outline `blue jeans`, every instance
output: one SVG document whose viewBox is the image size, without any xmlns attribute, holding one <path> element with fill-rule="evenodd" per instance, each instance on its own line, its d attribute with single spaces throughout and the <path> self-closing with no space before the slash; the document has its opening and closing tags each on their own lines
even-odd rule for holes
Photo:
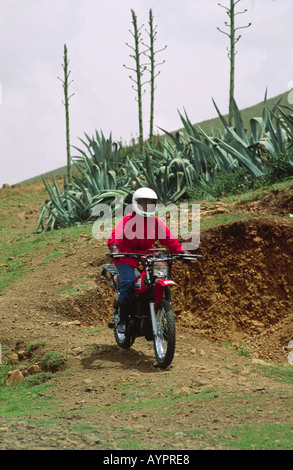
<svg viewBox="0 0 293 470">
<path fill-rule="evenodd" d="M 127 264 L 120 264 L 115 266 L 119 274 L 120 279 L 121 283 L 120 292 L 120 304 L 126 304 L 130 301 L 133 291 L 134 284 L 136 277 L 135 273 L 134 272 L 134 267 L 131 266 Z"/>
</svg>

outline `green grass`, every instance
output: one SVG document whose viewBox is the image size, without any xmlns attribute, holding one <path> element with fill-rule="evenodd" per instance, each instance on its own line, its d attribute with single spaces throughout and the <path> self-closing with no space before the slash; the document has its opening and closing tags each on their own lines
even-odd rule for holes
<svg viewBox="0 0 293 470">
<path fill-rule="evenodd" d="M 14 386 L 8 386 L 0 387 L 0 416 L 12 418 L 34 416 L 40 415 L 44 413 L 54 413 L 54 411 L 58 402 L 53 399 L 55 398 L 47 393 L 49 388 L 53 386 L 53 383 L 39 384 L 29 388 L 25 382 Z"/>
<path fill-rule="evenodd" d="M 246 424 L 240 427 L 234 427 L 215 439 L 215 442 L 219 443 L 223 446 L 232 450 L 293 450 L 293 428 L 292 424 L 270 424 L 262 426 L 250 426 Z"/>
<path fill-rule="evenodd" d="M 267 365 L 259 365 L 255 368 L 265 376 L 270 378 L 276 381 L 293 385 L 293 370 L 292 366 L 288 365 L 285 366 L 281 364 L 271 364 Z"/>
<path fill-rule="evenodd" d="M 96 417 L 97 422 L 104 413 L 123 416 L 132 412 L 147 414 L 152 414 L 157 423 L 160 419 L 160 415 L 166 419 L 170 414 L 170 419 L 174 419 L 174 413 L 178 414 L 180 409 L 183 414 L 187 409 L 194 412 L 194 426 L 188 429 L 179 427 L 177 431 L 166 429 L 161 429 L 161 441 L 179 439 L 188 439 L 189 443 L 194 442 L 194 449 L 203 442 L 205 446 L 219 446 L 224 449 L 254 450 L 252 449 L 265 450 L 293 449 L 293 442 L 292 425 L 282 418 L 282 410 L 278 396 L 268 390 L 267 395 L 220 393 L 211 388 L 204 389 L 199 393 L 184 396 L 179 393 L 174 393 L 172 389 L 163 397 L 156 397 L 149 399 L 140 395 L 140 399 L 135 398 L 135 391 L 138 392 L 137 385 L 130 382 L 121 384 L 121 388 L 128 389 L 129 393 L 122 394 L 128 402 L 104 406 L 88 407 L 78 411 L 81 420 L 88 415 Z M 227 430 L 220 425 L 218 433 L 210 433 L 210 428 L 200 429 L 196 426 L 196 412 L 203 407 L 210 409 L 222 409 L 223 416 L 233 414 L 233 422 L 238 424 L 235 426 L 227 424 Z M 116 431 L 109 428 L 104 428 L 108 433 L 110 432 L 119 446 L 124 449 L 148 449 L 147 445 L 136 435 L 136 431 L 130 427 L 121 429 Z M 173 448 L 171 444 L 165 446 L 158 442 L 158 449 Z M 267 424 L 258 424 L 258 415 L 261 416 L 261 422 L 267 421 Z M 283 400 L 281 404 L 287 408 L 291 405 Z M 270 410 L 271 403 L 275 403 Z M 286 408 L 284 412 L 288 416 Z M 64 416 L 69 413 L 63 412 Z"/>
<path fill-rule="evenodd" d="M 85 233 L 91 237 L 91 224 L 77 227 L 73 226 L 68 228 L 47 233 L 35 234 L 37 233 L 23 233 L 22 228 L 19 229 L 15 228 L 13 232 L 5 231 L 0 239 L 0 294 L 3 293 L 13 286 L 14 282 L 20 278 L 29 270 L 33 267 L 36 269 L 42 269 L 42 265 L 49 263 L 68 253 L 83 241 L 79 237 L 80 233 Z M 40 258 L 37 265 L 32 265 L 32 255 L 36 256 L 38 252 Z M 93 239 L 92 244 L 96 241 Z"/>
<path fill-rule="evenodd" d="M 29 416 L 53 412 L 57 403 L 52 395 L 48 394 L 49 389 L 55 385 L 51 379 L 55 378 L 52 372 L 42 372 L 28 376 L 21 382 L 15 385 L 6 385 L 9 371 L 14 370 L 18 366 L 8 364 L 6 358 L 9 349 L 3 346 L 5 353 L 3 356 L 3 361 L 0 365 L 0 417 L 14 417 Z M 66 357 L 63 353 L 52 352 L 45 354 L 42 358 L 43 364 L 50 370 L 55 370 L 62 366 L 66 361 Z M 32 344 L 29 344 L 30 350 L 33 348 Z"/>
<path fill-rule="evenodd" d="M 230 344 L 226 342 L 222 343 L 222 346 L 227 349 L 231 348 L 232 349 L 236 351 L 239 355 L 243 356 L 250 357 L 251 353 L 248 346 L 241 341 L 238 342 L 238 343 L 234 345 L 230 345 Z"/>
<path fill-rule="evenodd" d="M 67 425 L 81 437 L 89 431 L 97 436 L 98 440 L 102 439 L 105 446 L 107 441 L 110 447 L 114 441 L 118 447 L 124 450 L 140 450 L 150 448 L 142 433 L 137 433 L 137 429 L 130 426 L 115 429 L 101 424 L 105 416 L 120 414 L 120 418 L 132 412 L 152 415 L 158 423 L 161 416 L 174 421 L 174 413 L 184 413 L 187 409 L 194 413 L 194 425 L 189 427 L 178 427 L 178 431 L 167 429 L 160 430 L 160 440 L 157 444 L 157 449 L 172 449 L 172 442 L 188 440 L 188 448 L 209 447 L 218 446 L 223 449 L 252 450 L 288 450 L 293 448 L 293 427 L 289 422 L 290 397 L 280 400 L 279 395 L 268 387 L 265 394 L 251 394 L 220 392 L 209 386 L 187 396 L 181 393 L 175 393 L 172 387 L 162 396 L 151 396 L 159 390 L 151 387 L 149 381 L 138 384 L 133 381 L 124 382 L 119 385 L 124 402 L 105 406 L 94 406 L 71 410 L 64 410 L 61 403 L 54 398 L 54 382 L 38 384 L 33 384 L 26 380 L 16 386 L 0 387 L 0 416 L 5 419 L 29 419 L 31 424 L 50 428 L 51 424 L 63 426 L 64 420 L 68 423 L 74 413 L 74 423 Z M 202 428 L 203 422 L 196 424 L 197 414 L 203 408 L 212 410 L 222 410 L 223 417 L 233 414 L 233 421 L 227 422 L 225 430 L 225 418 L 222 426 L 218 426 L 219 430 L 210 432 L 210 427 Z M 289 368 L 276 365 L 271 366 L 275 372 L 269 376 L 274 380 L 279 380 L 280 374 L 285 383 L 291 384 L 292 372 Z M 266 374 L 266 367 L 259 367 L 259 372 Z M 38 420 L 38 416 L 47 415 L 47 419 Z M 262 424 L 258 423 L 259 416 Z M 162 444 L 165 440 L 169 444 Z M 75 423 L 78 417 L 79 423 Z"/>
<path fill-rule="evenodd" d="M 98 334 L 106 329 L 106 327 L 102 326 L 100 327 L 95 327 L 87 328 L 85 329 L 85 333 L 90 335 L 94 335 Z"/>
<path fill-rule="evenodd" d="M 127 413 L 144 409 L 147 410 L 156 410 L 163 414 L 169 414 L 175 410 L 178 404 L 194 402 L 195 409 L 199 405 L 199 402 L 203 400 L 215 400 L 219 395 L 211 388 L 203 389 L 200 393 L 192 394 L 186 396 L 182 393 L 174 393 L 172 389 L 171 389 L 166 397 L 156 397 L 143 400 L 143 393 L 137 389 L 135 384 L 133 384 L 134 389 L 128 393 L 122 392 L 122 395 L 129 399 L 123 403 L 114 404 L 110 405 L 86 408 L 81 411 L 82 414 L 97 413 L 106 411 L 114 414 L 118 412 L 123 413 Z M 124 388 L 129 387 L 129 385 L 125 385 Z"/>
<path fill-rule="evenodd" d="M 218 200 L 228 204 L 234 203 L 236 207 L 248 202 L 262 199 L 277 190 L 288 190 L 292 186 L 293 182 L 292 178 L 289 180 L 260 188 L 256 190 L 249 191 L 240 195 L 232 195 Z M 252 217 L 250 213 L 238 211 L 240 212 L 230 214 L 230 213 L 217 214 L 207 217 L 201 217 L 200 224 L 201 229 L 205 229 L 214 227 L 218 225 L 236 222 L 236 221 L 248 219 Z M 254 218 L 258 217 L 261 218 L 276 219 L 281 218 L 289 219 L 289 213 L 286 217 L 269 216 L 265 216 L 261 213 L 257 212 L 253 214 Z M 205 201 L 203 202 L 212 208 L 217 201 L 209 202 Z M 197 203 L 201 203 L 202 201 L 198 199 Z"/>
<path fill-rule="evenodd" d="M 218 225 L 236 222 L 236 221 L 241 220 L 247 219 L 252 216 L 246 213 L 229 214 L 227 213 L 228 214 L 224 214 L 214 215 L 207 218 L 203 217 L 202 216 L 200 223 L 200 227 L 203 229 L 215 227 Z"/>
<path fill-rule="evenodd" d="M 79 279 L 76 285 L 71 284 L 67 284 L 61 287 L 59 291 L 56 293 L 55 297 L 57 298 L 62 297 L 62 298 L 66 297 L 70 297 L 81 291 L 85 291 L 89 289 L 91 286 L 90 284 L 82 284 L 82 282 L 87 282 L 87 280 L 83 279 Z"/>
<path fill-rule="evenodd" d="M 6 382 L 7 378 L 7 375 L 9 371 L 13 370 L 14 366 L 5 363 L 1 363 L 3 364 L 0 364 L 0 389 L 1 391 L 1 386 L 4 386 Z M 0 396 L 0 401 L 1 399 L 1 394 Z"/>
<path fill-rule="evenodd" d="M 137 433 L 135 429 L 127 428 L 122 429 L 118 430 L 116 438 L 117 445 L 123 450 L 140 450 L 144 449 L 144 445 L 143 438 L 138 438 Z"/>
</svg>

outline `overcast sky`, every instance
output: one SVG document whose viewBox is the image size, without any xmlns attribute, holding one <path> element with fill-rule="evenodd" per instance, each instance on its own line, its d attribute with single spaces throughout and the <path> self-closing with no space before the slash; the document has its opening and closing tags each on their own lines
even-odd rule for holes
<svg viewBox="0 0 293 470">
<path fill-rule="evenodd" d="M 161 73 L 156 80 L 155 111 L 155 125 L 170 131 L 182 127 L 178 111 L 186 110 L 191 121 L 195 123 L 217 116 L 212 101 L 212 96 L 224 115 L 228 110 L 229 62 L 227 56 L 228 37 L 220 33 L 217 28 L 225 29 L 224 22 L 228 20 L 225 10 L 218 5 L 218 0 L 0 0 L 0 82 L 1 86 L 0 123 L 0 188 L 4 183 L 13 184 L 54 169 L 66 164 L 65 119 L 62 84 L 57 77 L 62 77 L 63 47 L 67 45 L 72 80 L 70 92 L 75 94 L 70 101 L 70 126 L 71 144 L 82 148 L 79 140 L 86 133 L 90 135 L 101 129 L 107 138 L 111 131 L 113 139 L 129 143 L 132 137 L 138 138 L 138 120 L 137 105 L 128 72 L 122 65 L 133 66 L 135 62 L 128 56 L 131 52 L 125 42 L 132 44 L 131 8 L 135 12 L 145 37 L 151 7 L 157 29 L 156 49 L 167 46 L 166 50 L 157 55 L 157 60 L 166 60 L 158 69 Z M 236 26 L 244 26 L 251 22 L 253 26 L 239 31 L 242 36 L 237 44 L 235 97 L 239 107 L 243 108 L 262 101 L 267 87 L 270 98 L 288 90 L 293 81 L 293 59 L 292 55 L 293 37 L 293 0 L 241 0 L 236 11 L 249 10 L 244 14 L 236 16 Z M 147 86 L 143 104 L 144 124 L 144 136 L 147 137 L 149 128 L 149 89 Z M 221 0 L 222 5 L 229 6 L 229 0 Z"/>
</svg>

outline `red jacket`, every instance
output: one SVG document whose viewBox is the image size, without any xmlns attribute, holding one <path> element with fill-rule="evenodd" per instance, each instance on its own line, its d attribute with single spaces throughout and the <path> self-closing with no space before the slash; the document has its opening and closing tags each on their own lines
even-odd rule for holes
<svg viewBox="0 0 293 470">
<path fill-rule="evenodd" d="M 124 217 L 116 226 L 108 240 L 108 248 L 113 244 L 117 244 L 121 252 L 144 254 L 148 249 L 153 248 L 153 244 L 158 241 L 173 253 L 178 253 L 182 251 L 183 247 L 181 244 L 164 223 L 158 217 L 145 218 L 133 212 L 132 213 Z M 114 265 L 121 264 L 128 264 L 135 267 L 137 266 L 138 261 L 133 258 L 122 258 L 114 261 Z"/>
</svg>

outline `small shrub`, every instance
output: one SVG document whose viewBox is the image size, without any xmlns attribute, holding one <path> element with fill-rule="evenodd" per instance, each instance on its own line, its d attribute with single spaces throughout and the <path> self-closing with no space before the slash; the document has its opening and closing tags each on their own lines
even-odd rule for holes
<svg viewBox="0 0 293 470">
<path fill-rule="evenodd" d="M 26 379 L 25 385 L 29 387 L 33 387 L 34 386 L 39 385 L 51 379 L 52 379 L 53 375 L 51 372 L 40 372 L 42 373 L 38 373 L 28 376 Z"/>
<path fill-rule="evenodd" d="M 42 366 L 44 370 L 51 371 L 53 372 L 57 370 L 66 363 L 67 359 L 67 357 L 65 354 L 53 351 L 47 353 L 43 356 L 41 360 Z"/>
<path fill-rule="evenodd" d="M 46 345 L 46 342 L 44 341 L 40 342 L 32 342 L 27 345 L 26 350 L 30 353 L 31 353 L 41 347 Z"/>
<path fill-rule="evenodd" d="M 248 190 L 252 188 L 252 183 L 247 172 L 241 168 L 235 170 L 232 172 L 219 172 L 213 185 L 211 185 L 210 192 L 211 195 L 216 198 L 227 195 L 234 195 L 241 194 Z"/>
<path fill-rule="evenodd" d="M 293 163 L 292 154 L 290 154 L 288 150 L 283 150 L 285 151 L 275 155 L 267 153 L 266 157 L 267 161 L 267 165 L 266 172 L 264 176 L 264 184 L 273 184 L 284 180 L 293 176 Z"/>
<path fill-rule="evenodd" d="M 219 198 L 223 196 L 243 194 L 253 188 L 253 182 L 248 174 L 244 169 L 238 168 L 231 172 L 225 172 L 219 171 L 217 174 L 213 183 L 203 183 L 199 186 L 195 187 L 188 191 L 189 198 L 194 199 L 200 200 L 202 199 L 207 200 L 211 200 Z"/>
</svg>

